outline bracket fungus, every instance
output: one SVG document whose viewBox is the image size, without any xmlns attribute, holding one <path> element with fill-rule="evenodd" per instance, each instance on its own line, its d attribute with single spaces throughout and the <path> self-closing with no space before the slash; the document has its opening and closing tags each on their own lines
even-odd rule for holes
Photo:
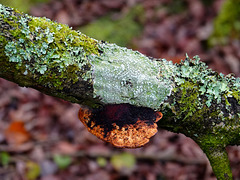
<svg viewBox="0 0 240 180">
<path fill-rule="evenodd" d="M 144 145 L 149 142 L 149 139 L 157 133 L 157 126 L 156 122 L 162 118 L 162 112 L 154 111 L 150 108 L 138 107 L 128 104 L 110 104 L 98 109 L 93 109 L 86 107 L 80 108 L 78 116 L 81 121 L 87 128 L 89 132 L 96 136 L 100 139 L 104 141 L 109 142 L 116 147 L 123 148 L 135 148 L 140 147 Z"/>
</svg>

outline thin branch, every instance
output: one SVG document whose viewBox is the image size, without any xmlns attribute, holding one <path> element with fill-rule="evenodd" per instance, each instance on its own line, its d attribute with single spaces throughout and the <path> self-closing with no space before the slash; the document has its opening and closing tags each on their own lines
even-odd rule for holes
<svg viewBox="0 0 240 180">
<path fill-rule="evenodd" d="M 196 141 L 210 158 L 213 169 L 219 180 L 226 176 L 231 177 L 231 173 L 228 168 L 229 164 L 224 151 L 222 161 L 225 165 L 221 172 L 215 170 L 218 165 L 216 160 L 219 154 L 209 150 L 208 147 L 223 149 L 228 145 L 238 145 L 240 140 L 240 126 L 239 122 L 240 112 L 240 79 L 230 75 L 226 76 L 217 73 L 208 68 L 197 56 L 192 60 L 188 57 L 180 64 L 173 64 L 167 60 L 149 58 L 138 52 L 90 38 L 77 31 L 71 30 L 68 26 L 53 22 L 45 18 L 38 18 L 29 16 L 0 4 L 0 76 L 23 86 L 35 88 L 44 93 L 72 102 L 87 105 L 94 108 L 112 104 L 129 104 L 133 106 L 149 108 L 163 113 L 163 118 L 158 122 L 158 126 L 177 133 L 182 133 Z"/>
</svg>

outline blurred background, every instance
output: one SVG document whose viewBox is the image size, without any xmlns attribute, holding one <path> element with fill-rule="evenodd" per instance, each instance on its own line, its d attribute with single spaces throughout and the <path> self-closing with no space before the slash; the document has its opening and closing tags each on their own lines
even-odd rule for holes
<svg viewBox="0 0 240 180">
<path fill-rule="evenodd" d="M 198 146 L 190 139 L 180 134 L 175 134 L 161 129 L 146 146 L 138 149 L 117 149 L 91 135 L 76 117 L 80 105 L 67 103 L 62 100 L 44 95 L 37 91 L 29 88 L 20 88 L 15 84 L 0 78 L 0 180 L 7 180 L 99 180 L 215 180 L 212 170 L 206 157 Z M 186 53 L 191 57 L 198 55 L 212 69 L 225 74 L 232 73 L 240 77 L 240 0 L 234 0 L 114 0 L 0 0 L 2 4 L 16 8 L 26 13 L 40 17 L 44 16 L 61 23 L 67 24 L 77 30 L 97 39 L 106 41 L 137 50 L 148 56 L 170 60 L 176 63 L 185 58 Z M 227 147 L 235 180 L 240 179 L 240 147 Z"/>
</svg>

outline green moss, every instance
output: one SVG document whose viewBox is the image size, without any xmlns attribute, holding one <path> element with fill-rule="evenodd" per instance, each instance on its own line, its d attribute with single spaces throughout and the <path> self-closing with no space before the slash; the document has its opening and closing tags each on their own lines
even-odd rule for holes
<svg viewBox="0 0 240 180">
<path fill-rule="evenodd" d="M 108 15 L 97 20 L 87 25 L 80 28 L 79 30 L 84 33 L 91 37 L 111 42 L 121 46 L 127 46 L 132 39 L 140 34 L 142 30 L 142 27 L 141 22 L 143 18 L 144 10 L 142 6 L 138 5 L 129 10 L 129 12 L 124 15 L 120 18 L 116 20 L 111 19 L 112 14 Z M 135 20 L 138 19 L 138 21 Z"/>
<path fill-rule="evenodd" d="M 176 88 L 173 89 L 173 95 L 174 97 L 171 103 L 170 109 L 171 109 L 174 114 L 174 118 L 177 123 L 184 124 L 181 128 L 179 130 L 177 125 L 174 129 L 175 132 L 184 132 L 184 134 L 190 137 L 195 138 L 192 136 L 198 137 L 202 135 L 200 134 L 205 134 L 207 128 L 208 129 L 212 129 L 213 126 L 215 126 L 215 122 L 221 121 L 221 116 L 218 116 L 221 112 L 220 108 L 209 108 L 206 103 L 205 104 L 207 98 L 199 94 L 199 85 L 198 83 L 194 83 L 190 81 L 185 81 L 185 82 Z M 184 126 L 183 130 L 182 128 Z"/>
<path fill-rule="evenodd" d="M 202 109 L 202 105 L 200 103 L 198 97 L 199 99 L 199 92 L 198 94 L 199 89 L 197 85 L 197 84 L 187 81 L 182 84 L 181 85 L 178 89 L 174 89 L 176 90 L 174 91 L 179 90 L 181 91 L 181 96 L 180 100 L 178 100 L 179 105 L 180 109 L 180 110 L 177 111 L 181 114 L 178 115 L 184 114 L 184 119 L 188 118 L 189 116 L 193 116 L 198 109 Z"/>
<path fill-rule="evenodd" d="M 184 12 L 187 8 L 187 3 L 185 1 L 179 0 L 173 0 L 175 1 L 171 1 L 171 3 L 166 6 L 167 10 L 170 14 L 179 14 Z"/>
<path fill-rule="evenodd" d="M 238 39 L 240 36 L 239 37 L 240 31 L 240 21 L 239 23 L 240 15 L 240 4 L 239 0 L 226 0 L 223 5 L 221 10 L 220 13 L 215 20 L 214 25 L 214 30 L 212 35 L 210 39 L 209 38 L 209 43 L 210 45 L 223 44 L 223 45 L 229 42 L 229 40 L 234 39 Z"/>
<path fill-rule="evenodd" d="M 0 3 L 10 7 L 16 8 L 23 12 L 28 12 L 31 7 L 32 6 L 36 4 L 37 3 L 47 2 L 50 0 L 0 0 Z"/>
<path fill-rule="evenodd" d="M 230 75 L 226 76 L 213 71 L 206 66 L 205 63 L 198 61 L 201 59 L 196 55 L 193 60 L 192 60 L 187 57 L 185 61 L 175 67 L 171 67 L 171 63 L 162 73 L 168 75 L 166 76 L 171 76 L 171 74 L 174 74 L 173 80 L 177 86 L 175 87 L 183 89 L 190 85 L 190 87 L 195 86 L 196 90 L 196 94 L 198 94 L 198 99 L 200 107 L 205 104 L 209 107 L 212 106 L 213 102 L 218 104 L 222 103 L 222 97 L 230 98 L 234 96 L 235 98 L 240 95 L 239 87 L 239 83 L 240 79 L 234 77 Z M 186 87 L 185 83 L 188 83 Z M 205 97 L 203 101 L 202 97 Z"/>
<path fill-rule="evenodd" d="M 8 42 L 4 46 L 6 56 L 8 57 L 10 62 L 16 63 L 16 68 L 26 75 L 30 73 L 31 74 L 37 73 L 41 74 L 40 78 L 36 79 L 39 83 L 43 83 L 47 86 L 53 86 L 59 89 L 63 89 L 62 82 L 68 81 L 77 82 L 80 77 L 85 80 L 91 79 L 91 74 L 89 71 L 91 66 L 89 63 L 87 56 L 91 54 L 99 55 L 98 50 L 97 41 L 88 37 L 80 32 L 73 31 L 68 26 L 56 23 L 53 22 L 46 18 L 37 18 L 21 14 L 19 17 L 12 9 L 2 6 L 0 7 L 2 23 L 6 23 L 11 27 L 9 31 L 5 32 L 14 38 L 14 41 L 8 41 L 5 39 L 7 35 L 1 36 L 2 41 Z M 66 76 L 71 72 L 71 78 Z M 81 73 L 76 74 L 72 73 L 74 71 Z M 11 16 L 12 12 L 16 16 Z"/>
<path fill-rule="evenodd" d="M 160 72 L 160 77 L 164 74 L 175 83 L 169 103 L 169 109 L 171 109 L 174 117 L 174 125 L 168 126 L 167 127 L 175 132 L 181 132 L 195 140 L 200 146 L 209 158 L 215 174 L 218 179 L 232 179 L 231 172 L 227 155 L 224 148 L 228 145 L 233 145 L 240 144 L 239 136 L 240 132 L 239 117 L 237 114 L 240 110 L 239 97 L 240 96 L 239 85 L 240 79 L 229 75 L 225 76 L 208 69 L 206 65 L 200 62 L 197 56 L 194 61 L 187 57 L 185 61 L 174 67 L 169 63 L 163 67 Z M 175 75 L 171 78 L 171 74 Z"/>
<path fill-rule="evenodd" d="M 30 31 L 32 32 L 36 31 L 40 33 L 44 30 L 45 30 L 46 39 L 48 43 L 54 45 L 53 48 L 58 48 L 56 49 L 62 50 L 66 48 L 66 46 L 73 47 L 82 47 L 86 53 L 88 55 L 93 53 L 94 54 L 98 54 L 97 41 L 85 35 L 78 31 L 74 31 L 66 25 L 60 24 L 55 22 L 55 23 L 46 18 L 35 18 L 33 17 L 29 24 Z M 75 51 L 77 51 L 76 48 Z"/>
<path fill-rule="evenodd" d="M 208 135 L 201 137 L 200 137 L 198 141 L 197 141 L 201 148 L 206 154 L 210 162 L 213 169 L 214 173 L 218 180 L 232 180 L 232 175 L 229 162 L 227 153 L 225 149 L 225 147 L 227 143 L 227 138 L 222 138 L 222 136 L 217 136 L 214 134 L 208 134 Z"/>
<path fill-rule="evenodd" d="M 200 140 L 198 140 L 200 144 L 202 149 L 206 151 L 208 151 L 212 148 L 213 148 L 212 151 L 216 150 L 214 149 L 219 149 L 219 147 L 223 147 L 225 144 L 225 147 L 227 143 L 226 142 L 226 138 L 224 138 L 224 139 L 220 137 L 215 134 L 213 134 L 209 133 L 209 134 L 203 136 L 198 139 Z"/>
<path fill-rule="evenodd" d="M 197 141 L 212 132 L 220 142 L 221 146 L 225 147 L 226 145 L 239 143 L 239 132 L 239 117 L 235 113 L 239 112 L 240 108 L 239 99 L 240 94 L 239 89 L 239 79 L 229 75 L 225 77 L 223 74 L 219 74 L 207 68 L 207 67 L 204 63 L 200 62 L 198 57 L 196 57 L 192 60 L 187 57 L 180 65 L 174 65 L 170 62 L 163 60 L 159 61 L 160 72 L 159 77 L 163 82 L 166 77 L 173 87 L 173 91 L 168 101 L 163 107 L 163 113 L 166 108 L 171 110 L 171 113 L 166 114 L 169 122 L 169 117 L 173 116 L 173 124 L 167 126 L 171 130 L 178 133 L 181 132 Z M 220 143 L 218 142 L 214 142 L 213 146 Z M 161 123 L 165 124 L 166 119 Z M 209 144 L 213 143 L 210 139 Z"/>
<path fill-rule="evenodd" d="M 231 94 L 238 102 L 239 105 L 240 103 L 240 95 L 239 91 L 235 90 L 233 90 Z"/>
<path fill-rule="evenodd" d="M 74 85 L 75 82 L 83 81 L 93 86 L 93 98 L 99 99 L 102 104 L 106 104 L 115 103 L 113 104 L 127 103 L 139 106 L 150 107 L 154 109 L 158 109 L 160 105 L 170 94 L 172 88 L 168 83 L 162 82 L 157 78 L 158 74 L 158 67 L 156 62 L 139 53 L 123 48 L 117 46 L 113 44 L 102 43 L 88 37 L 77 31 L 73 31 L 67 26 L 52 22 L 48 19 L 44 18 L 37 18 L 21 14 L 18 17 L 15 12 L 10 9 L 6 9 L 2 8 L 5 13 L 12 12 L 7 18 L 3 17 L 3 22 L 8 24 L 10 28 L 9 34 L 13 40 L 6 43 L 5 48 L 5 55 L 9 61 L 16 65 L 16 69 L 23 74 L 33 76 L 33 81 L 50 88 L 55 88 L 60 91 L 64 88 L 70 89 L 69 85 Z"/>
</svg>

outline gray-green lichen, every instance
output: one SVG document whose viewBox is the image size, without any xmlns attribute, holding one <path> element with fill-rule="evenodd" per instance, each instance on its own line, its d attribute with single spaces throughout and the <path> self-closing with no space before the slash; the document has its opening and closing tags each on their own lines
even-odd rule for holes
<svg viewBox="0 0 240 180">
<path fill-rule="evenodd" d="M 8 26 L 8 29 L 3 29 L 3 33 L 1 33 L 0 40 L 4 46 L 4 53 L 10 62 L 16 64 L 17 69 L 25 75 L 32 74 L 37 81 L 44 84 L 45 87 L 54 87 L 60 90 L 64 88 L 71 89 L 66 84 L 79 82 L 80 79 L 87 82 L 89 87 L 93 89 L 91 94 L 93 98 L 98 99 L 100 103 L 107 104 L 111 104 L 128 103 L 134 105 L 148 107 L 158 110 L 161 104 L 165 101 L 179 119 L 185 114 L 184 119 L 191 117 L 197 112 L 204 109 L 215 107 L 219 117 L 220 118 L 232 115 L 232 105 L 229 101 L 232 97 L 240 104 L 239 92 L 240 80 L 231 76 L 225 76 L 218 74 L 207 68 L 205 64 L 199 61 L 197 55 L 192 61 L 188 57 L 180 65 L 172 64 L 172 62 L 164 60 L 153 60 L 137 52 L 111 44 L 95 40 L 86 36 L 80 32 L 71 30 L 68 26 L 53 22 L 45 18 L 37 18 L 22 14 L 12 9 L 0 5 L 1 28 Z M 169 103 L 168 99 L 170 94 L 175 96 Z M 219 105 L 224 103 L 224 108 Z M 180 104 L 176 107 L 176 101 Z M 33 75 L 40 74 L 40 76 Z"/>
<path fill-rule="evenodd" d="M 157 110 L 162 102 L 170 95 L 172 87 L 167 81 L 161 82 L 158 77 L 158 67 L 156 62 L 137 52 L 123 48 L 113 44 L 110 44 L 95 40 L 86 36 L 80 32 L 71 30 L 68 26 L 53 22 L 46 18 L 36 18 L 16 12 L 11 9 L 0 5 L 1 21 L 2 24 L 6 23 L 11 27 L 7 33 L 12 37 L 12 41 L 6 41 L 4 52 L 10 62 L 15 63 L 17 68 L 25 75 L 32 74 L 39 83 L 44 83 L 44 87 L 54 87 L 59 90 L 64 88 L 71 89 L 67 84 L 79 82 L 79 79 L 87 82 L 90 89 L 92 89 L 93 94 L 89 94 L 92 98 L 97 99 L 97 103 L 106 104 L 114 104 L 127 103 L 138 106 L 148 107 Z M 36 77 L 34 74 L 40 74 Z"/>
<path fill-rule="evenodd" d="M 91 84 L 91 66 L 87 57 L 89 54 L 98 54 L 97 41 L 84 35 L 80 32 L 71 30 L 68 26 L 54 22 L 53 22 L 46 18 L 38 18 L 23 14 L 10 8 L 0 5 L 1 34 L 0 39 L 1 45 L 4 45 L 4 55 L 7 57 L 9 62 L 15 63 L 17 69 L 26 76 L 30 74 L 32 75 L 34 80 L 46 87 L 54 87 L 58 90 L 65 88 L 69 88 L 71 87 L 66 87 L 69 82 L 75 83 L 83 80 Z M 39 76 L 33 75 L 35 74 L 39 74 Z"/>
<path fill-rule="evenodd" d="M 156 62 L 151 60 L 137 51 L 133 51 L 126 48 L 120 47 L 116 45 L 103 43 L 104 44 L 100 44 L 100 48 L 103 52 L 101 56 L 93 55 L 91 57 L 91 63 L 93 66 L 93 82 L 94 96 L 100 98 L 102 102 L 110 104 L 116 104 L 127 103 L 138 106 L 147 107 L 157 110 L 166 98 L 170 95 L 172 87 L 169 83 L 160 81 L 158 78 L 159 69 Z"/>
<path fill-rule="evenodd" d="M 163 119 L 159 122 L 159 126 L 177 133 L 182 133 L 196 141 L 197 143 L 209 158 L 215 174 L 219 180 L 232 179 L 232 176 L 225 147 L 229 145 L 240 145 L 240 123 L 239 119 L 240 107 L 240 103 L 239 99 L 240 95 L 240 79 L 236 78 L 231 75 L 224 76 L 213 71 L 206 66 L 205 63 L 198 61 L 201 59 L 197 56 L 192 60 L 186 57 L 186 59 L 179 64 L 174 64 L 165 60 L 158 60 L 160 69 L 159 73 L 159 77 L 162 82 L 166 78 L 168 82 L 172 82 L 173 89 L 171 95 L 161 106 L 161 110 L 164 115 Z"/>
<path fill-rule="evenodd" d="M 170 80 L 172 81 L 173 91 L 177 92 L 176 91 L 180 89 L 184 89 L 183 90 L 192 85 L 194 89 L 198 89 L 196 99 L 198 103 L 197 108 L 201 109 L 205 104 L 209 108 L 214 104 L 219 104 L 221 103 L 226 104 L 227 108 L 231 105 L 230 104 L 227 99 L 233 97 L 240 103 L 239 98 L 240 90 L 239 92 L 240 84 L 240 78 L 236 78 L 231 75 L 224 76 L 222 73 L 218 74 L 219 73 L 213 71 L 207 67 L 205 63 L 201 62 L 199 57 L 195 56 L 192 60 L 187 57 L 181 64 L 177 65 L 177 64 L 173 65 L 171 61 L 163 60 L 159 61 L 160 67 L 160 74 L 159 76 L 163 82 L 166 77 L 168 81 Z M 230 108 L 226 110 L 230 112 Z"/>
<path fill-rule="evenodd" d="M 8 42 L 5 47 L 5 52 L 8 57 L 10 62 L 16 62 L 20 66 L 24 64 L 24 61 L 28 61 L 32 62 L 32 66 L 26 66 L 26 72 L 29 71 L 34 73 L 35 71 L 43 74 L 54 66 L 59 66 L 59 73 L 66 67 L 72 65 L 77 65 L 79 69 L 83 68 L 88 62 L 86 56 L 91 53 L 97 53 L 97 47 L 93 47 L 96 41 L 87 37 L 79 32 L 72 31 L 67 26 L 56 23 L 52 23 L 49 19 L 45 18 L 37 18 L 25 15 L 26 16 L 21 16 L 13 27 L 12 34 L 15 38 L 16 41 Z M 6 23 L 12 20 L 12 23 L 14 23 L 14 19 L 7 19 Z M 5 9 L 2 7 L 1 12 Z"/>
</svg>

